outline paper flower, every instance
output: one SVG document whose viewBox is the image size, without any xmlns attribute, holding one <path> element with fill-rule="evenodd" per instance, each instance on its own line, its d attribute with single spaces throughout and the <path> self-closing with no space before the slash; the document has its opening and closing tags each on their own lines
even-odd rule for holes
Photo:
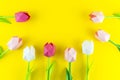
<svg viewBox="0 0 120 80">
<path fill-rule="evenodd" d="M 93 12 L 88 16 L 90 16 L 90 20 L 91 20 L 95 23 L 102 23 L 103 22 L 105 18 L 116 18 L 120 19 L 120 13 L 115 13 L 111 15 L 113 16 L 104 16 L 103 12 L 93 11 L 95 12 Z"/>
<path fill-rule="evenodd" d="M 55 52 L 55 45 L 54 47 L 53 43 L 46 43 L 44 47 L 44 55 L 48 57 L 54 56 Z"/>
<path fill-rule="evenodd" d="M 26 76 L 26 80 L 29 80 L 30 76 L 30 75 L 32 71 L 30 68 L 30 62 L 35 59 L 35 48 L 32 46 L 28 47 L 28 46 L 24 48 L 23 53 L 23 59 L 27 61 L 28 62 L 28 66 Z"/>
<path fill-rule="evenodd" d="M 23 11 L 15 13 L 15 15 L 13 16 L 0 16 L 0 22 L 3 22 L 11 24 L 11 22 L 7 19 L 10 18 L 15 18 L 16 22 L 25 22 L 29 20 L 30 19 L 30 15 L 26 12 L 21 12 Z"/>
<path fill-rule="evenodd" d="M 88 55 L 93 54 L 94 49 L 94 45 L 93 41 L 87 40 L 85 40 L 82 44 L 82 53 Z"/>
<path fill-rule="evenodd" d="M 86 80 L 88 80 L 88 75 L 90 74 L 88 74 L 90 69 L 89 62 L 89 57 L 92 53 L 93 54 L 94 49 L 94 45 L 93 41 L 89 40 L 85 40 L 82 44 L 82 53 L 85 54 L 87 58 L 86 59 Z"/>
<path fill-rule="evenodd" d="M 48 57 L 48 62 L 47 75 L 47 80 L 50 80 L 51 70 L 54 64 L 55 63 L 50 64 L 50 57 L 54 56 L 55 52 L 55 45 L 52 43 L 46 43 L 44 46 L 44 56 Z"/>
<path fill-rule="evenodd" d="M 22 42 L 22 38 L 20 38 L 16 36 L 14 37 L 12 37 L 8 43 L 7 45 L 8 47 L 8 49 L 7 49 L 1 53 L 0 54 L 0 58 L 1 58 L 10 50 L 15 50 L 19 48 L 20 46 L 21 48 Z"/>
<path fill-rule="evenodd" d="M 35 59 L 35 48 L 32 46 L 28 47 L 28 46 L 24 49 L 23 54 L 23 59 L 29 62 Z"/>
<path fill-rule="evenodd" d="M 69 63 L 68 69 L 69 68 L 68 70 L 66 67 L 66 80 L 72 80 L 71 69 L 71 63 L 76 60 L 76 50 L 75 52 L 74 48 L 67 48 L 65 51 L 65 58 Z"/>
<path fill-rule="evenodd" d="M 111 40 L 110 39 L 110 34 L 109 34 L 103 30 L 98 30 L 95 34 L 95 36 L 99 41 L 104 42 L 110 42 L 111 43 L 118 48 L 119 52 L 120 50 L 120 45 L 115 43 Z"/>
</svg>

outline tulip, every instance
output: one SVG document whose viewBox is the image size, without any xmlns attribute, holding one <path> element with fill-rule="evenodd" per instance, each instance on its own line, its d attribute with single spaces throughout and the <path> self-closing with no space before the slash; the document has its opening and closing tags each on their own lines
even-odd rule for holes
<svg viewBox="0 0 120 80">
<path fill-rule="evenodd" d="M 24 52 L 23 57 L 23 59 L 29 62 L 35 59 L 35 48 L 32 46 L 28 47 L 28 45 L 24 50 L 23 54 Z"/>
<path fill-rule="evenodd" d="M 86 80 L 88 80 L 88 75 L 90 67 L 89 66 L 89 55 L 93 54 L 94 49 L 94 45 L 93 41 L 87 40 L 85 40 L 82 44 L 82 52 L 84 55 L 85 53 L 87 57 L 86 64 Z"/>
<path fill-rule="evenodd" d="M 93 41 L 85 40 L 82 44 L 82 50 L 83 54 L 90 55 L 93 53 L 94 49 L 94 45 Z"/>
<path fill-rule="evenodd" d="M 54 56 L 55 52 L 55 45 L 52 43 L 46 43 L 44 46 L 44 56 L 48 57 L 48 63 L 47 76 L 47 80 L 50 80 L 50 74 L 52 67 L 54 63 L 50 64 L 50 57 Z"/>
<path fill-rule="evenodd" d="M 69 67 L 68 65 L 69 71 L 66 67 L 66 80 L 72 80 L 71 69 L 71 63 L 76 60 L 76 50 L 75 52 L 74 48 L 67 48 L 65 51 L 65 58 L 69 63 Z"/>
<path fill-rule="evenodd" d="M 8 49 L 7 49 L 0 54 L 0 58 L 2 58 L 7 52 L 11 50 L 15 50 L 19 48 L 20 46 L 21 48 L 22 43 L 22 39 L 16 36 L 14 37 L 12 37 L 8 43 L 7 45 L 8 47 Z"/>
<path fill-rule="evenodd" d="M 104 31 L 103 30 L 99 30 L 95 33 L 95 37 L 102 42 L 108 42 L 110 39 L 110 35 Z"/>
<path fill-rule="evenodd" d="M 23 54 L 23 59 L 27 61 L 28 62 L 28 66 L 26 76 L 26 80 L 29 80 L 30 75 L 32 71 L 31 72 L 30 66 L 30 62 L 35 59 L 35 48 L 32 46 L 28 47 L 28 45 L 25 49 L 24 47 Z"/>
<path fill-rule="evenodd" d="M 72 62 L 76 60 L 76 50 L 75 52 L 74 48 L 67 48 L 65 51 L 65 58 L 68 62 Z"/>
<path fill-rule="evenodd" d="M 116 18 L 120 19 L 120 13 L 115 13 L 111 15 L 113 16 L 104 16 L 103 12 L 99 12 L 95 11 L 93 12 L 88 16 L 90 16 L 90 20 L 94 22 L 95 23 L 102 23 L 105 18 Z"/>
<path fill-rule="evenodd" d="M 90 15 L 90 19 L 95 23 L 102 23 L 104 19 L 104 16 L 102 12 L 92 12 Z"/>
<path fill-rule="evenodd" d="M 116 46 L 119 51 L 120 51 L 120 45 L 118 44 L 117 44 L 111 40 L 110 39 L 110 35 L 106 32 L 103 30 L 98 30 L 95 34 L 95 36 L 99 41 L 104 42 L 109 42 L 113 44 L 115 46 Z"/>
<path fill-rule="evenodd" d="M 46 43 L 44 47 L 44 55 L 48 57 L 50 57 L 54 56 L 55 52 L 55 45 L 54 47 L 53 43 Z"/>
<path fill-rule="evenodd" d="M 3 22 L 11 24 L 12 23 L 8 20 L 6 19 L 11 18 L 15 18 L 16 22 L 25 22 L 29 20 L 30 19 L 30 15 L 26 12 L 21 12 L 23 11 L 15 13 L 15 15 L 13 16 L 0 16 L 0 22 Z"/>
<path fill-rule="evenodd" d="M 26 12 L 18 12 L 14 14 L 16 15 L 15 16 L 16 22 L 24 22 L 29 20 L 30 19 L 30 15 Z"/>
<path fill-rule="evenodd" d="M 11 50 L 15 50 L 19 48 L 22 44 L 22 39 L 16 36 L 14 37 L 12 37 L 8 43 L 9 44 L 7 44 L 9 49 Z"/>
</svg>

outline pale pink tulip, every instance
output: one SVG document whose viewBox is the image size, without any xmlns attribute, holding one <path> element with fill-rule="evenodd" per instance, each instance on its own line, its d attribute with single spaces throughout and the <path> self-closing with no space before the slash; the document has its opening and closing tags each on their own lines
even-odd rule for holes
<svg viewBox="0 0 120 80">
<path fill-rule="evenodd" d="M 18 49 L 22 44 L 22 39 L 16 36 L 17 37 L 12 37 L 8 43 L 7 46 L 8 44 L 8 49 L 13 50 Z"/>
<path fill-rule="evenodd" d="M 104 16 L 102 12 L 93 12 L 89 15 L 91 20 L 95 23 L 102 23 L 105 17 Z"/>
<path fill-rule="evenodd" d="M 109 34 L 106 32 L 102 30 L 98 30 L 95 34 L 95 37 L 102 42 L 108 42 L 110 39 L 110 34 Z"/>
<path fill-rule="evenodd" d="M 65 58 L 68 62 L 72 62 L 76 60 L 76 50 L 75 52 L 74 48 L 67 48 L 65 51 Z"/>
</svg>

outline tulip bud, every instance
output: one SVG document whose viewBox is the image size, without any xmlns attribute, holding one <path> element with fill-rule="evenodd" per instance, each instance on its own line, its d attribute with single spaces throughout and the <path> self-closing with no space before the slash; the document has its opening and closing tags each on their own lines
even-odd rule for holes
<svg viewBox="0 0 120 80">
<path fill-rule="evenodd" d="M 88 55 L 92 54 L 94 50 L 94 45 L 93 41 L 85 40 L 82 44 L 82 53 Z"/>
<path fill-rule="evenodd" d="M 95 34 L 95 37 L 102 42 L 108 42 L 110 39 L 110 34 L 109 34 L 102 30 L 98 30 Z"/>
<path fill-rule="evenodd" d="M 76 60 L 76 50 L 75 52 L 74 48 L 67 48 L 65 51 L 65 58 L 68 62 L 72 62 Z"/>
<path fill-rule="evenodd" d="M 18 49 L 22 44 L 22 39 L 16 36 L 17 37 L 12 37 L 8 43 L 9 44 L 7 44 L 9 49 L 12 50 Z"/>
<path fill-rule="evenodd" d="M 102 12 L 92 12 L 90 15 L 90 19 L 95 23 L 102 23 L 105 17 L 104 16 Z"/>
<path fill-rule="evenodd" d="M 30 19 L 30 15 L 26 12 L 19 12 L 15 13 L 15 16 L 16 22 L 24 22 Z"/>
<path fill-rule="evenodd" d="M 23 54 L 23 59 L 29 62 L 35 59 L 35 48 L 32 46 L 28 47 L 28 45 L 25 49 L 24 47 Z"/>
<path fill-rule="evenodd" d="M 54 56 L 55 52 L 55 47 L 53 43 L 46 43 L 44 46 L 44 55 L 48 57 Z"/>
</svg>

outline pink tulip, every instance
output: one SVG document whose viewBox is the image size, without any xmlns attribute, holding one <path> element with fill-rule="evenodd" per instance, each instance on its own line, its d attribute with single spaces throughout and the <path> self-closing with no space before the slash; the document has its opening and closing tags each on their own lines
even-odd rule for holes
<svg viewBox="0 0 120 80">
<path fill-rule="evenodd" d="M 106 32 L 102 30 L 98 30 L 95 35 L 96 38 L 102 42 L 109 42 L 113 44 L 115 46 L 116 46 L 119 51 L 120 51 L 120 45 L 115 43 L 114 41 L 110 40 L 110 35 Z"/>
<path fill-rule="evenodd" d="M 55 47 L 53 43 L 46 43 L 44 46 L 44 55 L 48 57 L 54 56 L 55 52 Z"/>
<path fill-rule="evenodd" d="M 7 44 L 9 49 L 12 50 L 18 49 L 22 44 L 22 39 L 18 37 L 12 37 L 8 43 L 9 44 Z"/>
<path fill-rule="evenodd" d="M 98 30 L 95 35 L 96 38 L 102 42 L 108 42 L 110 39 L 110 35 L 104 31 L 102 30 Z"/>
<path fill-rule="evenodd" d="M 54 63 L 50 64 L 50 57 L 54 56 L 55 52 L 55 47 L 53 43 L 46 43 L 44 46 L 44 55 L 48 57 L 48 63 L 47 76 L 47 80 L 50 80 L 50 73 L 52 72 L 50 72 Z"/>
<path fill-rule="evenodd" d="M 71 65 L 72 67 L 71 63 L 76 60 L 76 50 L 75 52 L 74 48 L 67 48 L 65 51 L 65 59 L 69 62 L 68 69 L 66 67 L 66 80 L 72 80 L 72 75 L 71 72 L 72 74 L 71 69 Z"/>
<path fill-rule="evenodd" d="M 10 50 L 15 50 L 19 48 L 22 44 L 22 39 L 16 36 L 17 37 L 12 37 L 8 43 L 8 45 L 7 43 L 8 49 L 6 49 L 6 50 L 1 52 L 0 54 L 0 58 L 1 58 Z"/>
<path fill-rule="evenodd" d="M 76 50 L 75 52 L 74 48 L 67 48 L 65 51 L 65 58 L 68 62 L 72 62 L 76 60 Z"/>
<path fill-rule="evenodd" d="M 89 15 L 91 20 L 95 23 L 102 23 L 104 19 L 104 16 L 102 12 L 93 12 Z"/>
<path fill-rule="evenodd" d="M 30 15 L 26 12 L 17 12 L 17 14 L 16 12 L 14 16 L 0 16 L 0 22 L 4 22 L 10 24 L 12 23 L 7 19 L 10 18 L 15 18 L 16 22 L 24 22 L 29 20 L 30 19 Z"/>
<path fill-rule="evenodd" d="M 30 15 L 26 12 L 19 12 L 15 13 L 15 16 L 16 22 L 24 22 L 30 19 Z"/>
</svg>

